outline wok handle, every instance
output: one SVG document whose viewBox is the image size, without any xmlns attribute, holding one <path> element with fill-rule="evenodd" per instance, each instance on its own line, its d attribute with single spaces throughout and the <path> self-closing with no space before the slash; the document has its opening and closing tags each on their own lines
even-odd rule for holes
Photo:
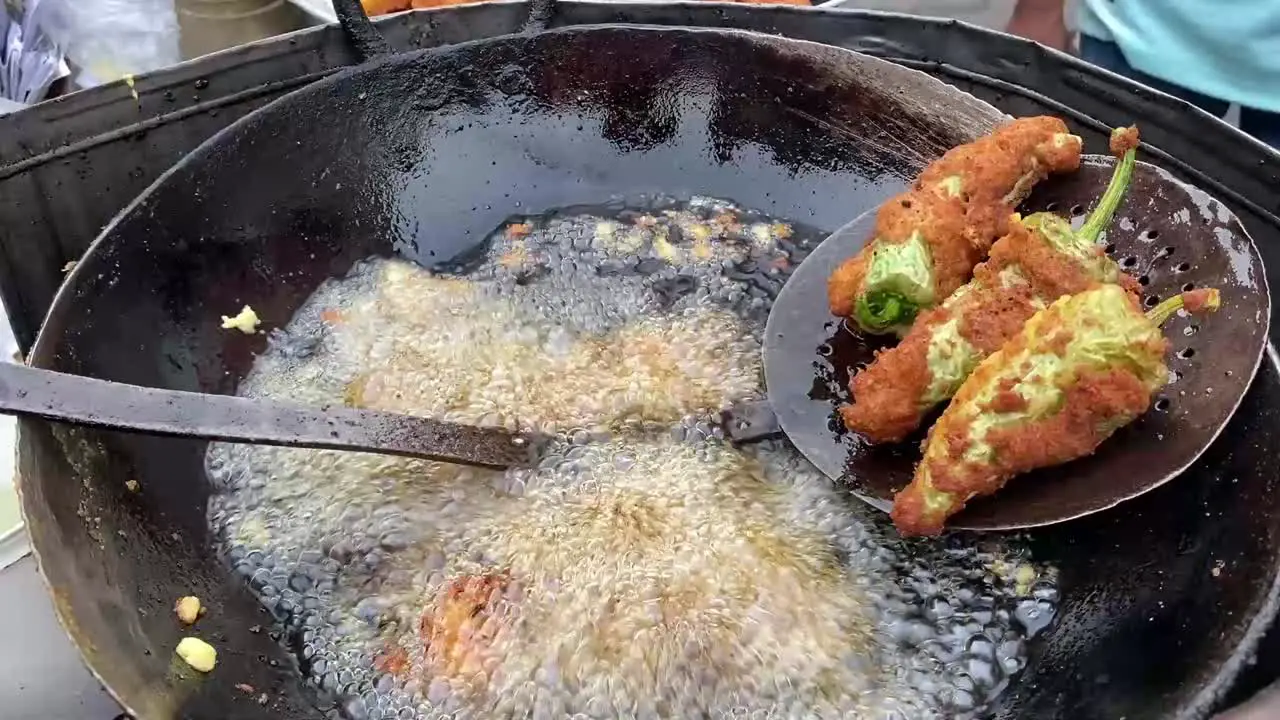
<svg viewBox="0 0 1280 720">
<path fill-rule="evenodd" d="M 418 417 L 338 406 L 308 407 L 247 398 L 148 388 L 7 363 L 0 363 L 0 413 L 41 418 L 85 426 L 147 434 L 281 446 L 362 451 L 498 469 L 532 463 L 550 438 L 535 434 L 513 434 L 504 429 L 472 426 Z"/>
<path fill-rule="evenodd" d="M 362 62 L 380 55 L 390 54 L 392 50 L 390 45 L 377 29 L 366 13 L 360 0 L 333 0 L 334 10 L 340 24 Z"/>
<path fill-rule="evenodd" d="M 391 54 L 393 49 L 368 16 L 360 0 L 333 0 L 334 10 L 340 24 L 362 62 L 381 55 Z M 557 10 L 558 0 L 529 0 L 529 13 L 522 31 L 526 33 L 536 33 L 548 29 Z"/>
</svg>

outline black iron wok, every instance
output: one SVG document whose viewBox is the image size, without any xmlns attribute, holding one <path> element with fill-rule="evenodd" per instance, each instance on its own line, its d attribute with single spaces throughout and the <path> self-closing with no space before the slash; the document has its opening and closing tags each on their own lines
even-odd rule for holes
<svg viewBox="0 0 1280 720">
<path fill-rule="evenodd" d="M 448 263 L 512 214 L 652 192 L 714 195 L 830 229 L 895 191 L 930 158 L 999 120 L 988 107 L 945 92 L 924 76 L 837 49 L 747 34 L 677 29 L 596 26 L 502 38 L 380 59 L 296 92 L 228 128 L 174 168 L 109 226 L 60 292 L 29 360 L 37 366 L 135 384 L 230 393 L 264 343 L 221 331 L 219 317 L 249 301 L 270 324 L 282 323 L 317 285 L 367 255 L 400 253 L 428 265 Z M 1274 490 L 1280 369 L 1273 352 L 1228 431 L 1195 467 L 1176 482 L 1107 514 L 1034 533 L 1039 554 L 1062 567 L 1063 613 L 997 711 L 1004 718 L 1175 718 L 1204 716 L 1226 690 L 1275 612 L 1280 545 L 1280 498 Z M 302 685 L 291 648 L 254 628 L 271 622 L 206 543 L 203 443 L 106 433 L 23 420 L 19 460 L 24 512 L 60 616 L 96 674 L 138 718 L 320 717 L 324 701 Z M 175 597 L 198 594 L 211 609 L 200 630 L 220 648 L 220 671 L 198 680 L 175 670 L 172 650 L 181 633 L 169 615 Z M 267 695 L 267 704 L 235 687 L 244 683 Z M 148 491 L 130 494 L 125 481 L 135 479 Z M 1104 138 L 1086 133 L 1096 151 Z"/>
</svg>

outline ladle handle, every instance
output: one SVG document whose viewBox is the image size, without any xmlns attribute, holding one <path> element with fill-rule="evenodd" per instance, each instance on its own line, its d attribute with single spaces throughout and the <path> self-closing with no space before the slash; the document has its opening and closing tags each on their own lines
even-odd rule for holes
<svg viewBox="0 0 1280 720">
<path fill-rule="evenodd" d="M 775 413 L 767 400 L 761 400 L 740 403 L 721 413 L 721 419 L 727 439 L 736 444 L 744 444 L 784 437 L 784 432 Z"/>
<path fill-rule="evenodd" d="M 360 0 L 332 0 L 336 17 L 362 62 L 378 56 L 393 53 L 392 47 L 370 19 Z M 558 0 L 528 0 L 529 12 L 522 31 L 526 33 L 541 32 L 549 28 L 557 8 Z"/>
<path fill-rule="evenodd" d="M 528 0 L 529 12 L 522 33 L 537 33 L 550 29 L 558 7 L 558 0 Z"/>
<path fill-rule="evenodd" d="M 500 428 L 484 428 L 398 414 L 336 406 L 314 408 L 245 398 L 148 388 L 28 367 L 12 363 L 0 363 L 0 413 L 35 417 L 93 427 L 149 434 L 283 446 L 351 450 L 412 457 L 490 468 L 503 468 L 531 463 L 548 438 L 534 434 L 514 434 Z"/>
</svg>

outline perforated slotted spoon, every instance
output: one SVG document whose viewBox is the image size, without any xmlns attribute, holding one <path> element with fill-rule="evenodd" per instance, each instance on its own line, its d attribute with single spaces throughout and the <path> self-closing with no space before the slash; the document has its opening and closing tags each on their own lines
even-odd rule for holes
<svg viewBox="0 0 1280 720">
<path fill-rule="evenodd" d="M 1154 166 L 1138 162 L 1126 200 L 1102 241 L 1124 270 L 1140 278 L 1147 308 L 1170 295 L 1198 287 L 1220 288 L 1223 302 L 1220 311 L 1202 320 L 1181 314 L 1163 326 L 1173 348 L 1170 383 L 1149 412 L 1111 438 L 1091 457 L 1017 478 L 997 495 L 974 502 L 948 525 L 954 528 L 980 530 L 1015 529 L 1055 523 L 1103 510 L 1168 482 L 1194 462 L 1214 440 L 1236 410 L 1260 364 L 1266 343 L 1271 301 L 1259 252 L 1235 216 L 1221 203 Z M 894 493 L 910 482 L 924 431 L 898 445 L 873 446 L 845 430 L 836 409 L 849 400 L 849 375 L 870 361 L 887 340 L 861 336 L 827 311 L 826 279 L 840 262 L 856 253 L 873 232 L 874 210 L 846 225 L 813 250 L 787 280 L 770 313 L 763 350 L 769 405 L 743 409 L 730 418 L 729 437 L 745 441 L 781 430 L 811 462 L 828 475 L 846 481 L 857 496 L 881 510 L 890 510 Z M 1045 181 L 1021 207 L 1025 213 L 1050 209 L 1080 222 L 1108 182 L 1112 160 L 1088 155 L 1077 174 Z"/>
</svg>

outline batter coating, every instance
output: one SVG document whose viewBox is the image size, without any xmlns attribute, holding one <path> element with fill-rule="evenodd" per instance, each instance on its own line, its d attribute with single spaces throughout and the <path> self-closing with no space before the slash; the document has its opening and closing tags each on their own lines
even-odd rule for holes
<svg viewBox="0 0 1280 720">
<path fill-rule="evenodd" d="M 874 238 L 855 256 L 844 262 L 828 280 L 828 303 L 833 314 L 852 319 L 865 333 L 904 333 L 918 313 L 936 305 L 969 280 L 974 267 L 985 258 L 995 240 L 1007 232 L 1010 214 L 1040 180 L 1052 173 L 1072 172 L 1079 167 L 1081 142 L 1058 117 L 1042 116 L 1013 120 L 987 136 L 951 150 L 925 169 L 911 189 L 887 201 L 878 211 Z"/>
<path fill-rule="evenodd" d="M 982 362 L 961 388 L 927 437 L 923 456 L 910 485 L 896 495 L 891 517 L 902 535 L 940 535 L 946 519 L 960 511 L 971 498 L 997 493 L 1012 477 L 1035 469 L 1057 465 L 1092 454 L 1103 441 L 1147 410 L 1156 391 L 1168 382 L 1169 372 L 1163 361 L 1169 345 L 1159 327 L 1181 308 L 1215 311 L 1221 302 L 1217 290 L 1199 290 L 1172 297 L 1143 315 L 1135 296 L 1116 284 L 1104 284 L 1076 295 L 1063 297 L 1030 319 L 1013 340 Z"/>
<path fill-rule="evenodd" d="M 1123 153 L 1107 189 L 1079 232 L 1072 230 L 1069 221 L 1047 212 L 1011 221 L 1008 233 L 993 245 L 989 259 L 975 269 L 973 279 L 953 293 L 940 307 L 919 315 L 901 344 L 878 354 L 874 362 L 854 376 L 849 384 L 855 402 L 840 409 L 846 426 L 875 444 L 901 441 L 918 428 L 928 411 L 952 396 L 978 364 L 1020 331 L 1026 320 L 1060 296 L 1076 294 L 1102 283 L 1116 283 L 1136 293 L 1140 285 L 1103 252 L 1098 239 L 1114 216 L 1131 181 L 1136 151 L 1137 128 L 1121 128 L 1113 132 L 1113 147 Z M 1134 142 L 1116 143 L 1116 137 L 1131 138 Z"/>
</svg>

